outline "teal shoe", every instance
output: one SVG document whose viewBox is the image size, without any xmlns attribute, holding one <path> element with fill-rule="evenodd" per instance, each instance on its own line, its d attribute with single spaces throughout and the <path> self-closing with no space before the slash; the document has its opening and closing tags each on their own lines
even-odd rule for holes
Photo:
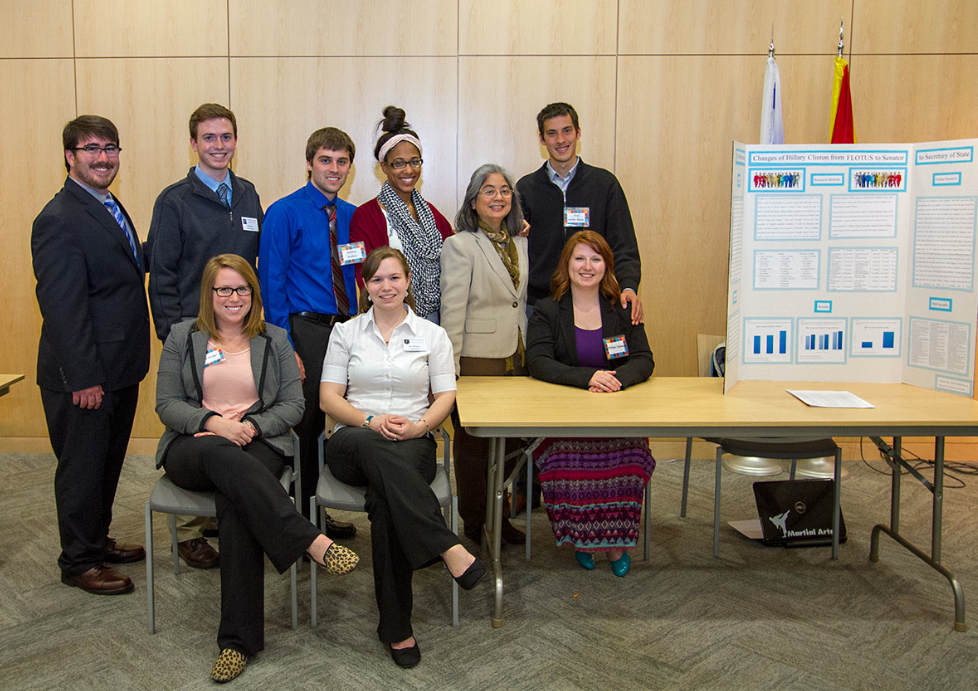
<svg viewBox="0 0 978 691">
<path fill-rule="evenodd" d="M 595 568 L 595 564 L 593 554 L 585 552 L 577 551 L 576 550 L 575 555 L 578 562 L 581 566 L 588 570 L 592 570 Z"/>
<path fill-rule="evenodd" d="M 629 552 L 625 551 L 619 559 L 611 562 L 612 569 L 615 575 L 622 578 L 628 571 L 630 567 L 630 559 Z"/>
</svg>

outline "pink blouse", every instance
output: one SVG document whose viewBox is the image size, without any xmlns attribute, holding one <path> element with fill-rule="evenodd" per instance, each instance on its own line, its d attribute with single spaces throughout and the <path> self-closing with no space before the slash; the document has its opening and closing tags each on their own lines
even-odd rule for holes
<svg viewBox="0 0 978 691">
<path fill-rule="evenodd" d="M 223 350 L 224 357 L 222 361 L 205 366 L 203 374 L 203 395 L 202 404 L 204 408 L 216 412 L 225 418 L 240 421 L 243 416 L 259 399 L 252 371 L 249 347 L 242 351 L 233 353 Z M 208 341 L 208 353 L 220 346 Z"/>
</svg>

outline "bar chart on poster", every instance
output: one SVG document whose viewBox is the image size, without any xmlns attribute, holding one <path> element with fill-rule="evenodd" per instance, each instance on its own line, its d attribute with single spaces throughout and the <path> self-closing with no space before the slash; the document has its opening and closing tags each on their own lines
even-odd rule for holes
<svg viewBox="0 0 978 691">
<path fill-rule="evenodd" d="M 976 282 L 976 233 L 978 229 L 978 168 L 974 154 L 978 139 L 908 144 L 794 145 L 733 145 L 726 367 L 725 391 L 741 380 L 900 382 L 972 396 L 978 293 Z"/>
</svg>

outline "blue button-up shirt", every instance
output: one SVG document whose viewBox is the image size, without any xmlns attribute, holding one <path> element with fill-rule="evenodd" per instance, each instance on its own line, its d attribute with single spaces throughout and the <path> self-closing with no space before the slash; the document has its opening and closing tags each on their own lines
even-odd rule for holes
<svg viewBox="0 0 978 691">
<path fill-rule="evenodd" d="M 559 187 L 566 200 L 566 192 L 569 185 L 576 173 L 580 160 L 578 156 L 575 164 L 568 172 L 566 176 L 562 178 L 554 168 L 549 159 L 547 163 L 547 169 L 551 182 Z"/>
<path fill-rule="evenodd" d="M 329 315 L 338 313 L 333 290 L 331 253 L 327 206 L 335 202 L 338 241 L 340 245 L 349 243 L 349 226 L 355 206 L 337 197 L 331 201 L 309 181 L 305 186 L 272 204 L 265 214 L 260 243 L 258 269 L 266 320 L 289 331 L 289 314 L 305 311 Z M 342 268 L 351 315 L 357 313 L 357 297 L 354 264 L 348 264 Z"/>
<path fill-rule="evenodd" d="M 203 171 L 198 164 L 195 168 L 195 173 L 199 180 L 205 184 L 210 189 L 220 198 L 220 196 L 217 192 L 219 185 L 223 183 L 227 185 L 228 191 L 228 206 L 232 205 L 232 194 L 233 192 L 230 177 L 226 172 L 224 181 L 218 181 Z"/>
</svg>

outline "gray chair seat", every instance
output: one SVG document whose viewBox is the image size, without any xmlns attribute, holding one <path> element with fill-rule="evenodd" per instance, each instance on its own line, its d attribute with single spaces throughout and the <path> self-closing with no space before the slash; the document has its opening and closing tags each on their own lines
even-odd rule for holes
<svg viewBox="0 0 978 691">
<path fill-rule="evenodd" d="M 165 473 L 155 484 L 145 507 L 147 594 L 147 611 L 148 633 L 155 634 L 155 595 L 153 527 L 152 512 L 169 513 L 169 521 L 174 575 L 179 575 L 180 567 L 176 526 L 176 515 L 187 515 L 203 517 L 216 517 L 215 491 L 193 491 L 184 489 L 176 485 Z M 278 479 L 287 491 L 294 483 L 296 503 L 300 495 L 299 488 L 300 475 L 287 465 Z M 292 564 L 290 578 L 292 625 L 293 630 L 297 630 L 297 566 Z M 299 458 L 299 440 L 293 431 L 293 458 Z"/>
<path fill-rule="evenodd" d="M 318 450 L 320 474 L 317 484 L 316 495 L 310 498 L 309 516 L 318 518 L 320 530 L 324 528 L 323 510 L 332 509 L 354 512 L 365 512 L 365 498 L 366 488 L 348 485 L 337 480 L 325 463 L 324 451 L 327 432 L 323 431 L 318 440 Z M 436 474 L 430 486 L 445 514 L 445 519 L 454 534 L 458 536 L 458 500 L 452 489 L 450 477 L 451 465 L 451 438 L 442 426 L 431 431 L 433 435 L 441 435 L 444 443 L 443 463 L 437 465 Z M 311 568 L 311 621 L 313 629 L 318 625 L 318 608 L 317 587 L 318 569 Z M 459 626 L 459 614 L 458 610 L 459 596 L 457 582 L 451 578 L 452 596 L 452 626 Z M 333 423 L 327 418 L 326 430 L 332 431 Z"/>
</svg>

